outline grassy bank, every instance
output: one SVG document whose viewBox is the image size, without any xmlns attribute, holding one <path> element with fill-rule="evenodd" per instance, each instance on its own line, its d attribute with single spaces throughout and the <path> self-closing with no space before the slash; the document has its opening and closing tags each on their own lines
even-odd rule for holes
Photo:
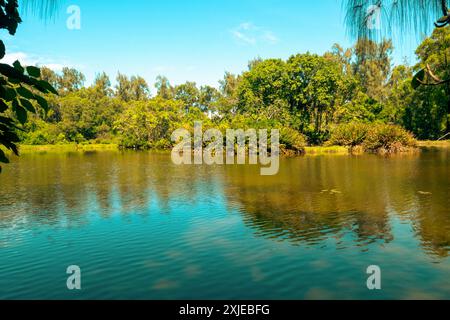
<svg viewBox="0 0 450 320">
<path fill-rule="evenodd" d="M 119 146 L 116 144 L 60 144 L 56 145 L 20 145 L 20 153 L 49 152 L 73 152 L 96 151 L 115 151 L 119 150 Z M 305 155 L 346 155 L 350 153 L 348 147 L 342 146 L 315 146 L 311 147 L 305 147 Z M 450 140 L 443 141 L 417 141 L 417 147 L 427 147 L 446 148 L 450 147 Z"/>
<path fill-rule="evenodd" d="M 345 155 L 349 154 L 349 148 L 341 146 L 316 146 L 312 147 L 305 147 L 305 154 L 308 155 Z"/>
<path fill-rule="evenodd" d="M 20 145 L 20 153 L 47 152 L 78 152 L 89 151 L 110 151 L 119 150 L 119 146 L 116 144 L 61 144 L 57 145 Z M 344 155 L 349 153 L 348 147 L 336 146 L 316 146 L 312 147 L 305 147 L 305 155 L 320 155 L 329 154 L 340 155 Z"/>
<path fill-rule="evenodd" d="M 94 151 L 101 151 L 118 150 L 118 145 L 114 144 L 62 144 L 60 145 L 21 145 L 19 149 L 21 153 L 46 152 L 61 152 Z"/>
<path fill-rule="evenodd" d="M 450 140 L 443 140 L 441 141 L 418 141 L 417 145 L 420 147 L 433 147 L 442 148 L 446 148 L 450 147 Z"/>
</svg>

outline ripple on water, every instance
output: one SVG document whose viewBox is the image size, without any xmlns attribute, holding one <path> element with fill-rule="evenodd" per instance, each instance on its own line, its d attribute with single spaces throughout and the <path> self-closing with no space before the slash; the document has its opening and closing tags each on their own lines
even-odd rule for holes
<svg viewBox="0 0 450 320">
<path fill-rule="evenodd" d="M 66 157 L 47 155 L 31 158 L 23 157 L 3 173 L 0 193 L 0 298 L 74 298 L 65 288 L 67 265 L 76 264 L 82 268 L 84 290 L 80 298 L 163 298 L 248 298 L 275 299 L 371 298 L 365 287 L 367 265 L 377 263 L 383 266 L 383 278 L 393 286 L 383 289 L 382 298 L 420 297 L 450 297 L 450 286 L 444 283 L 449 277 L 450 224 L 448 192 L 448 160 L 433 153 L 402 162 L 397 159 L 380 159 L 376 157 L 325 157 L 282 160 L 279 176 L 261 177 L 258 170 L 248 166 L 214 167 L 173 167 L 166 156 L 143 153 L 105 154 L 89 154 L 85 164 L 77 155 Z"/>
</svg>

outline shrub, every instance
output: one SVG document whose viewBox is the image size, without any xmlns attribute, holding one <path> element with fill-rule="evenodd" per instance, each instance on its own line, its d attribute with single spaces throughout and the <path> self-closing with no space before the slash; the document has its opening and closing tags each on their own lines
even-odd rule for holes
<svg viewBox="0 0 450 320">
<path fill-rule="evenodd" d="M 411 133 L 400 127 L 395 125 L 381 124 L 371 126 L 367 133 L 366 137 L 363 143 L 363 147 L 366 152 L 392 153 L 405 151 L 409 148 L 413 148 L 417 145 L 416 141 Z"/>
<path fill-rule="evenodd" d="M 306 140 L 304 136 L 299 132 L 291 128 L 285 127 L 280 130 L 280 144 L 284 145 L 287 149 L 292 150 L 296 152 L 303 152 L 306 145 Z"/>
<path fill-rule="evenodd" d="M 327 144 L 332 145 L 345 146 L 349 147 L 353 150 L 357 147 L 361 148 L 366 152 L 392 153 L 405 151 L 416 146 L 416 141 L 413 136 L 409 132 L 397 125 L 383 124 L 374 124 L 350 123 L 337 126 L 332 132 L 331 137 Z"/>
<path fill-rule="evenodd" d="M 367 134 L 369 130 L 369 125 L 362 123 L 351 123 L 339 125 L 332 130 L 330 139 L 327 144 L 330 145 L 351 147 L 352 148 L 361 145 L 365 141 Z"/>
<path fill-rule="evenodd" d="M 172 142 L 166 139 L 162 139 L 158 141 L 154 143 L 153 142 L 152 148 L 159 150 L 166 150 L 172 148 L 173 145 Z"/>
</svg>

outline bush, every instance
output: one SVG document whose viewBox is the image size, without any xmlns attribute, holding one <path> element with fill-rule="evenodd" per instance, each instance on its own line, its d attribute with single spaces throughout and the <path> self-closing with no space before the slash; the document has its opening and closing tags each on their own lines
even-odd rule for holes
<svg viewBox="0 0 450 320">
<path fill-rule="evenodd" d="M 59 135 L 58 130 L 56 126 L 52 124 L 48 124 L 42 121 L 35 121 L 31 123 L 31 120 L 27 127 L 25 132 L 23 132 L 21 137 L 23 144 L 32 145 L 40 145 L 55 144 L 59 142 Z"/>
<path fill-rule="evenodd" d="M 337 126 L 332 132 L 331 137 L 327 144 L 332 145 L 344 146 L 352 148 L 360 147 L 366 152 L 391 153 L 405 151 L 416 146 L 416 141 L 412 135 L 404 129 L 396 125 L 380 124 L 350 123 Z"/>
<path fill-rule="evenodd" d="M 158 150 L 166 150 L 172 148 L 173 146 L 172 142 L 166 139 L 162 139 L 152 144 L 152 148 Z"/>
<path fill-rule="evenodd" d="M 416 141 L 411 133 L 400 127 L 395 125 L 380 124 L 371 126 L 367 133 L 366 137 L 363 143 L 363 147 L 366 152 L 393 153 L 405 151 L 409 148 L 413 148 L 417 145 Z"/>
<path fill-rule="evenodd" d="M 285 127 L 280 130 L 280 144 L 284 145 L 286 149 L 292 150 L 298 152 L 303 152 L 306 145 L 306 140 L 304 136 L 299 132 L 291 128 Z"/>
<path fill-rule="evenodd" d="M 352 148 L 363 144 L 369 130 L 369 125 L 362 123 L 351 123 L 339 125 L 332 130 L 330 139 L 327 144 L 330 145 L 351 147 Z"/>
</svg>

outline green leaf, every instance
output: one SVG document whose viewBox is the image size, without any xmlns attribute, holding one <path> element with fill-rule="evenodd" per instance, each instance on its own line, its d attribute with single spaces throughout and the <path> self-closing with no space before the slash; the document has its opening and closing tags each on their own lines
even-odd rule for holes
<svg viewBox="0 0 450 320">
<path fill-rule="evenodd" d="M 0 162 L 5 163 L 9 163 L 9 159 L 6 156 L 4 152 L 0 149 Z"/>
<path fill-rule="evenodd" d="M 40 96 L 37 96 L 36 94 L 35 98 L 36 100 L 43 109 L 47 112 L 48 110 L 48 104 L 47 100 Z"/>
<path fill-rule="evenodd" d="M 412 82 L 412 86 L 415 91 L 423 82 L 425 77 L 425 69 L 422 69 L 413 77 Z"/>
<path fill-rule="evenodd" d="M 14 67 L 11 66 L 7 64 L 1 63 L 0 64 L 0 74 L 4 75 L 5 76 L 9 79 L 17 79 L 29 85 L 33 84 L 33 78 L 26 76 L 21 72 Z"/>
<path fill-rule="evenodd" d="M 19 85 L 21 84 L 21 80 L 17 78 L 11 77 L 12 78 L 8 78 L 8 81 L 12 84 Z"/>
<path fill-rule="evenodd" d="M 5 90 L 4 95 L 4 99 L 7 101 L 11 101 L 15 99 L 17 95 L 17 93 L 13 88 L 9 87 L 4 87 Z"/>
<path fill-rule="evenodd" d="M 25 70 L 24 69 L 21 65 L 19 61 L 17 59 L 13 64 L 13 65 L 15 69 L 23 74 Z"/>
<path fill-rule="evenodd" d="M 43 88 L 49 92 L 53 93 L 57 95 L 58 93 L 48 82 L 41 80 L 37 82 L 39 86 Z"/>
<path fill-rule="evenodd" d="M 0 40 L 0 59 L 3 59 L 6 53 L 6 49 L 4 44 L 3 41 Z"/>
<path fill-rule="evenodd" d="M 40 68 L 33 66 L 28 66 L 26 69 L 28 74 L 33 77 L 38 78 L 41 76 L 41 72 Z"/>
<path fill-rule="evenodd" d="M 28 117 L 27 112 L 22 106 L 20 106 L 16 99 L 13 102 L 13 109 L 17 116 L 17 118 L 21 124 L 25 124 L 26 122 Z"/>
<path fill-rule="evenodd" d="M 8 105 L 1 99 L 0 100 L 0 113 L 6 111 L 8 109 Z"/>
<path fill-rule="evenodd" d="M 33 93 L 31 91 L 24 87 L 20 87 L 16 89 L 17 93 L 23 97 L 27 99 L 34 99 L 35 97 Z"/>
<path fill-rule="evenodd" d="M 35 113 L 36 113 L 36 111 L 34 107 L 30 101 L 25 99 L 20 99 L 20 102 L 23 107 L 30 112 Z"/>
</svg>

